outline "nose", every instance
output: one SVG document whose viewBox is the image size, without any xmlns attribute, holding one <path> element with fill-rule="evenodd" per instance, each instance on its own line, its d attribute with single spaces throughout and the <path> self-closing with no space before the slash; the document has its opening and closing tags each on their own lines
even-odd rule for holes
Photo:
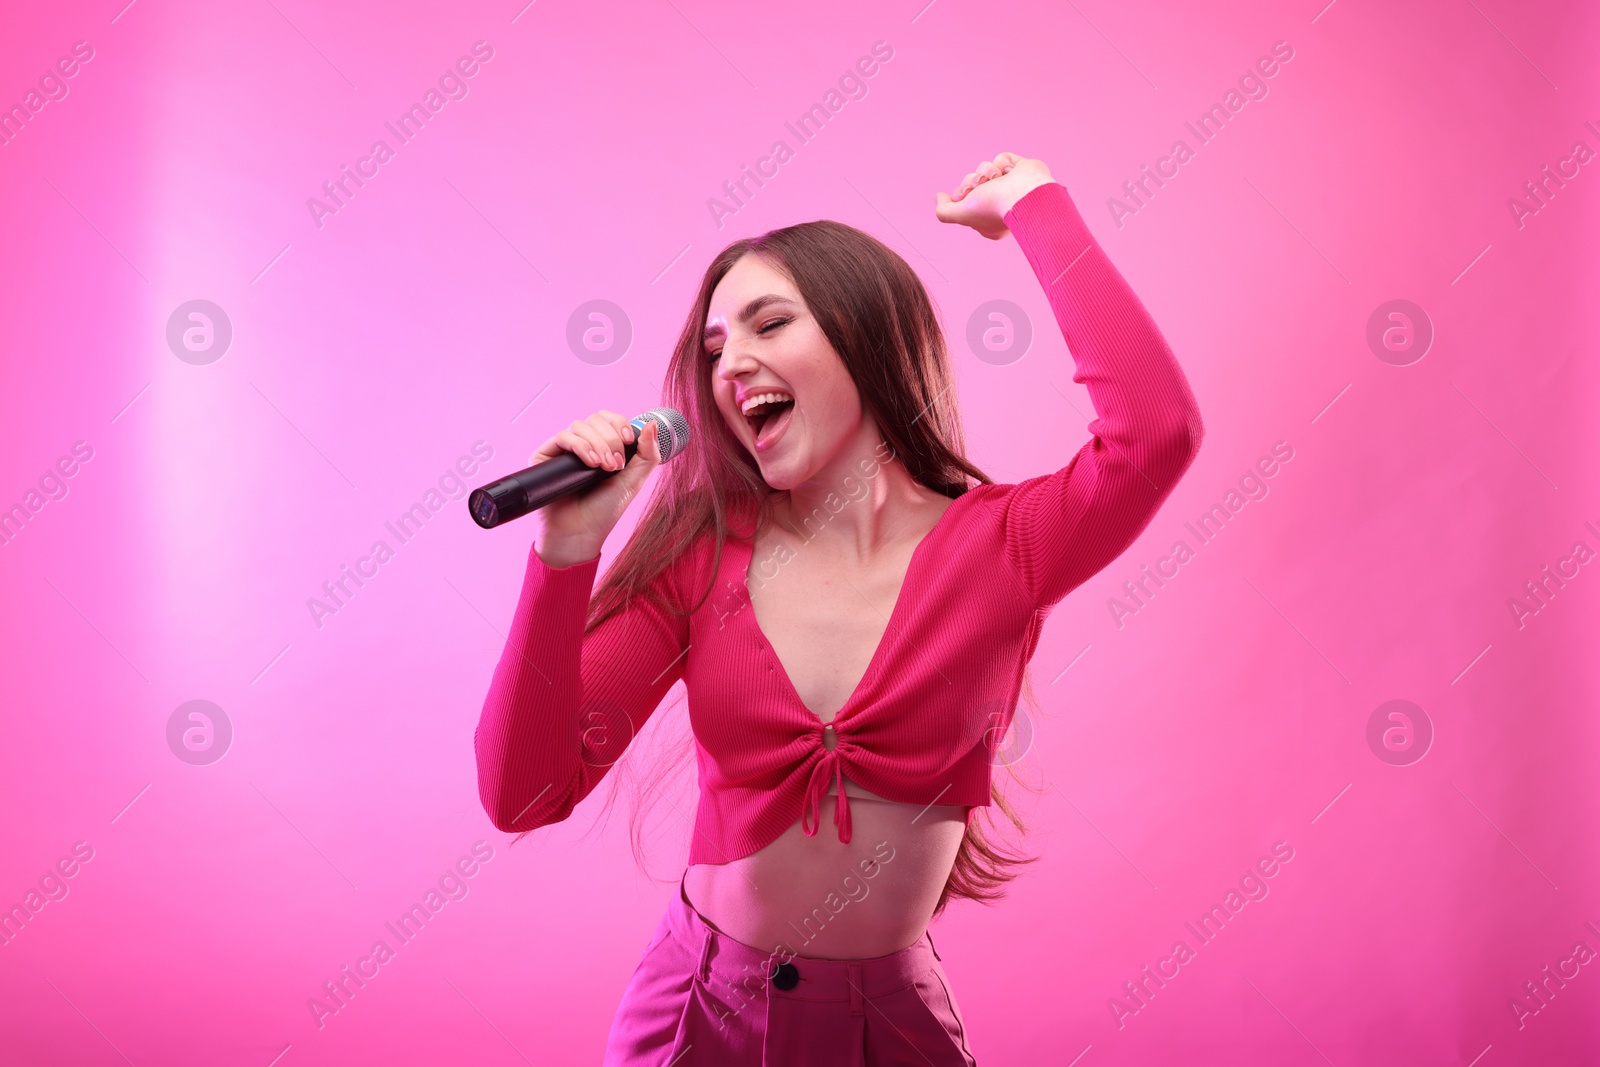
<svg viewBox="0 0 1600 1067">
<path fill-rule="evenodd" d="M 742 344 L 730 339 L 725 344 L 716 365 L 716 373 L 721 379 L 731 382 L 748 376 L 760 366 L 753 356 L 743 351 Z"/>
</svg>

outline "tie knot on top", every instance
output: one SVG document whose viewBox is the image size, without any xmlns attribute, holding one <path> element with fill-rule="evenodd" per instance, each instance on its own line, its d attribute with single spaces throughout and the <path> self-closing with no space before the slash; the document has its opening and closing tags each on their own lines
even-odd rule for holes
<svg viewBox="0 0 1600 1067">
<path fill-rule="evenodd" d="M 842 772 L 842 759 L 835 748 L 826 751 L 813 767 L 807 784 L 802 814 L 802 831 L 807 836 L 815 836 L 820 826 L 820 811 L 822 800 L 827 794 L 831 780 L 836 792 L 836 802 L 833 821 L 838 827 L 838 836 L 841 843 L 848 843 L 851 839 L 851 818 Z M 831 725 L 824 728 L 824 737 L 833 732 Z"/>
</svg>

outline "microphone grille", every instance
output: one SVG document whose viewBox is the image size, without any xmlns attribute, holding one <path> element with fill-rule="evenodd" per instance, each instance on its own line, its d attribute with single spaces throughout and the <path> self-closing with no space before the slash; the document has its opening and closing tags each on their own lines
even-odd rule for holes
<svg viewBox="0 0 1600 1067">
<path fill-rule="evenodd" d="M 663 463 L 671 459 L 686 449 L 690 436 L 690 429 L 688 421 L 682 413 L 672 407 L 660 407 L 647 412 L 637 418 L 636 422 L 656 422 L 658 432 L 658 441 Z"/>
</svg>

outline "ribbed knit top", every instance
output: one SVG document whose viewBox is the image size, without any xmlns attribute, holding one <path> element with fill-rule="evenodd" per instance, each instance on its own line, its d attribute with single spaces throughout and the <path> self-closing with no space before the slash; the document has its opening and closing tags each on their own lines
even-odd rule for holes
<svg viewBox="0 0 1600 1067">
<path fill-rule="evenodd" d="M 685 681 L 701 789 L 688 863 L 726 863 L 760 850 L 800 818 L 805 834 L 815 834 L 830 784 L 838 793 L 834 819 L 840 841 L 852 835 L 843 777 L 884 798 L 912 805 L 987 805 L 996 744 L 1008 728 L 1044 619 L 1057 602 L 1124 551 L 1145 527 L 1196 454 L 1204 431 L 1189 383 L 1145 309 L 1089 232 L 1063 186 L 1050 182 L 1027 193 L 1004 217 L 1045 291 L 1098 417 L 1087 427 L 1092 436 L 1060 470 L 1012 484 L 977 485 L 955 499 L 915 549 L 886 630 L 860 682 L 831 722 L 837 746 L 827 748 L 821 718 L 804 705 L 756 620 L 746 583 L 754 547 L 749 539 L 729 539 L 716 563 L 712 592 L 691 615 L 675 615 L 643 596 L 584 635 L 599 559 L 553 568 L 531 550 L 519 602 L 475 735 L 481 801 L 499 829 L 519 832 L 563 820 L 593 790 L 678 679 Z M 654 580 L 672 603 L 691 604 L 703 590 L 715 556 L 708 531 Z"/>
</svg>

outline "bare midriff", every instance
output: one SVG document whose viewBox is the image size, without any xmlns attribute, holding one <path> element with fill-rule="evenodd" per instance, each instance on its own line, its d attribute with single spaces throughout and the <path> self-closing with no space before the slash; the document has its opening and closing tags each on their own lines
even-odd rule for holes
<svg viewBox="0 0 1600 1067">
<path fill-rule="evenodd" d="M 759 950 L 822 959 L 863 959 L 888 955 L 912 945 L 923 936 L 947 880 L 965 831 L 966 807 L 953 805 L 918 806 L 886 800 L 845 779 L 852 823 L 852 841 L 840 843 L 834 819 L 836 788 L 820 804 L 820 826 L 814 836 L 805 836 L 799 818 L 763 850 L 726 864 L 698 864 L 688 867 L 683 884 L 688 901 L 716 930 Z"/>
</svg>

